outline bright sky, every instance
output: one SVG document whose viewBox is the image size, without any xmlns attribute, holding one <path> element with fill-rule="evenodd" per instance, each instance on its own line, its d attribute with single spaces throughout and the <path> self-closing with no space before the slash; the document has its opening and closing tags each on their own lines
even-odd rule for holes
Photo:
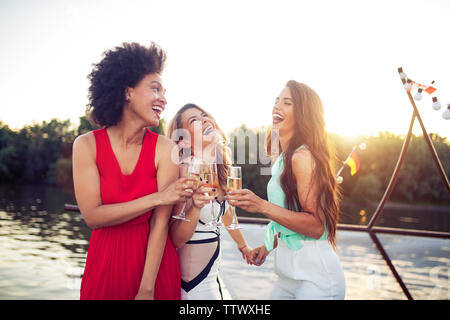
<svg viewBox="0 0 450 320">
<path fill-rule="evenodd" d="M 450 138 L 450 121 L 442 119 L 442 113 L 450 99 L 450 51 L 449 32 L 450 1 L 440 0 L 374 1 L 261 1 L 240 0 L 214 1 L 129 1 L 1 0 L 0 5 L 0 92 L 2 99 L 0 107 L 0 119 L 14 129 L 36 121 L 70 118 L 75 124 L 84 112 L 87 101 L 88 76 L 94 63 L 100 61 L 102 52 L 124 42 L 138 42 L 146 45 L 153 40 L 168 52 L 168 62 L 163 77 L 166 86 L 168 105 L 163 115 L 168 121 L 181 106 L 188 102 L 197 103 L 212 113 L 224 130 L 228 132 L 244 123 L 251 128 L 270 124 L 273 102 L 287 81 L 292 79 L 305 83 L 317 91 L 323 100 L 328 130 L 344 135 L 375 134 L 379 131 L 389 131 L 399 134 L 406 134 L 412 114 L 412 108 L 397 73 L 400 65 L 413 80 L 425 84 L 436 81 L 437 95 L 443 106 L 439 112 L 431 109 L 431 97 L 426 94 L 418 106 L 428 131 Z"/>
</svg>

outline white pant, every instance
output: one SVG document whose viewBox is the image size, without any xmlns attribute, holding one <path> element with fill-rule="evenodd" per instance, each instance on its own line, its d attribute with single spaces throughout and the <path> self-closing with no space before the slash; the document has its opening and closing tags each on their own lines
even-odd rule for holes
<svg viewBox="0 0 450 320">
<path fill-rule="evenodd" d="M 281 300 L 294 299 L 298 300 L 305 299 L 344 299 L 345 295 L 345 278 L 338 257 L 330 244 L 327 240 L 317 240 L 313 241 L 303 241 L 303 247 L 298 250 L 290 250 L 283 241 L 278 241 L 278 246 L 275 251 L 275 272 L 278 276 L 277 280 L 271 293 L 269 299 L 276 300 Z"/>
</svg>

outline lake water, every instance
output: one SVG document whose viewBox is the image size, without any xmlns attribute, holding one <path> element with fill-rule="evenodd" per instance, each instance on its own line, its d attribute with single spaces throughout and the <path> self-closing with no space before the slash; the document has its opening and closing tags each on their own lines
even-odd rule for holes
<svg viewBox="0 0 450 320">
<path fill-rule="evenodd" d="M 56 187 L 44 186 L 22 186 L 0 185 L 0 299 L 79 299 L 79 289 L 89 241 L 90 232 L 79 212 L 64 212 L 64 203 L 75 203 L 73 196 Z M 411 293 L 415 299 L 450 299 L 450 240 L 405 236 L 379 235 L 380 239 Z M 346 231 L 338 231 L 338 252 L 346 278 L 346 299 L 406 299 L 386 264 L 366 233 Z M 221 268 L 221 277 L 229 294 L 232 299 L 267 299 L 276 276 L 273 272 L 273 256 L 269 255 L 263 266 L 257 267 L 245 264 L 227 232 L 222 230 L 222 242 L 223 258 Z M 265 226 L 245 224 L 243 232 L 246 239 L 251 246 L 261 245 Z M 448 212 L 442 212 L 432 221 L 439 221 L 439 225 L 432 229 L 444 231 L 442 226 L 448 226 L 449 218 Z M 413 217 L 396 214 L 396 219 L 404 222 L 411 221 L 415 224 L 417 217 L 415 211 Z M 388 220 L 390 212 L 384 212 L 383 216 Z"/>
</svg>

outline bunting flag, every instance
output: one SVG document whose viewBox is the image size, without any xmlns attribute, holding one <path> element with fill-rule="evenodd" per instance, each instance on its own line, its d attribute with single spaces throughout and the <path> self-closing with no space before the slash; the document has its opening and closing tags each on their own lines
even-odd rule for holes
<svg viewBox="0 0 450 320">
<path fill-rule="evenodd" d="M 423 90 L 429 94 L 430 94 L 434 93 L 437 89 L 433 87 L 428 85 L 424 85 L 413 81 L 411 79 L 411 86 L 413 87 L 422 88 Z"/>
<path fill-rule="evenodd" d="M 350 167 L 351 171 L 351 176 L 353 176 L 359 170 L 360 166 L 359 158 L 355 152 L 352 152 L 352 153 L 348 158 L 344 164 L 348 165 Z"/>
</svg>

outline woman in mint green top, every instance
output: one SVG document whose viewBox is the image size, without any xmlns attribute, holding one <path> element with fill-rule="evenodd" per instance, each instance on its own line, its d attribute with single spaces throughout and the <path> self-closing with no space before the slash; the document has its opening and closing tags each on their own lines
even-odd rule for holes
<svg viewBox="0 0 450 320">
<path fill-rule="evenodd" d="M 281 241 L 283 241 L 291 250 L 297 250 L 301 248 L 303 241 L 314 240 L 316 239 L 295 232 L 272 220 L 267 227 L 265 237 L 265 246 L 268 251 L 273 250 L 274 236 L 277 234 Z M 286 204 L 286 197 L 280 184 L 280 177 L 284 169 L 282 153 L 273 164 L 271 170 L 272 177 L 268 183 L 267 188 L 268 201 L 274 204 L 287 209 Z M 324 240 L 328 236 L 325 229 L 319 240 Z M 308 147 L 305 145 L 301 145 L 296 151 Z M 299 210 L 296 207 L 296 211 L 302 211 L 301 209 Z"/>
<path fill-rule="evenodd" d="M 252 251 L 252 262 L 257 265 L 261 265 L 269 253 L 275 248 L 275 273 L 279 275 L 269 298 L 274 299 L 343 299 L 345 295 L 345 278 L 338 257 L 335 252 L 336 244 L 336 232 L 339 210 L 339 192 L 332 164 L 333 159 L 325 129 L 322 103 L 316 92 L 304 84 L 290 80 L 277 98 L 272 111 L 273 126 L 267 138 L 266 151 L 275 160 L 271 168 L 272 176 L 267 187 L 268 201 L 261 199 L 251 191 L 246 189 L 235 191 L 226 196 L 230 204 L 251 212 L 260 212 L 272 220 L 267 227 L 263 245 Z"/>
</svg>

